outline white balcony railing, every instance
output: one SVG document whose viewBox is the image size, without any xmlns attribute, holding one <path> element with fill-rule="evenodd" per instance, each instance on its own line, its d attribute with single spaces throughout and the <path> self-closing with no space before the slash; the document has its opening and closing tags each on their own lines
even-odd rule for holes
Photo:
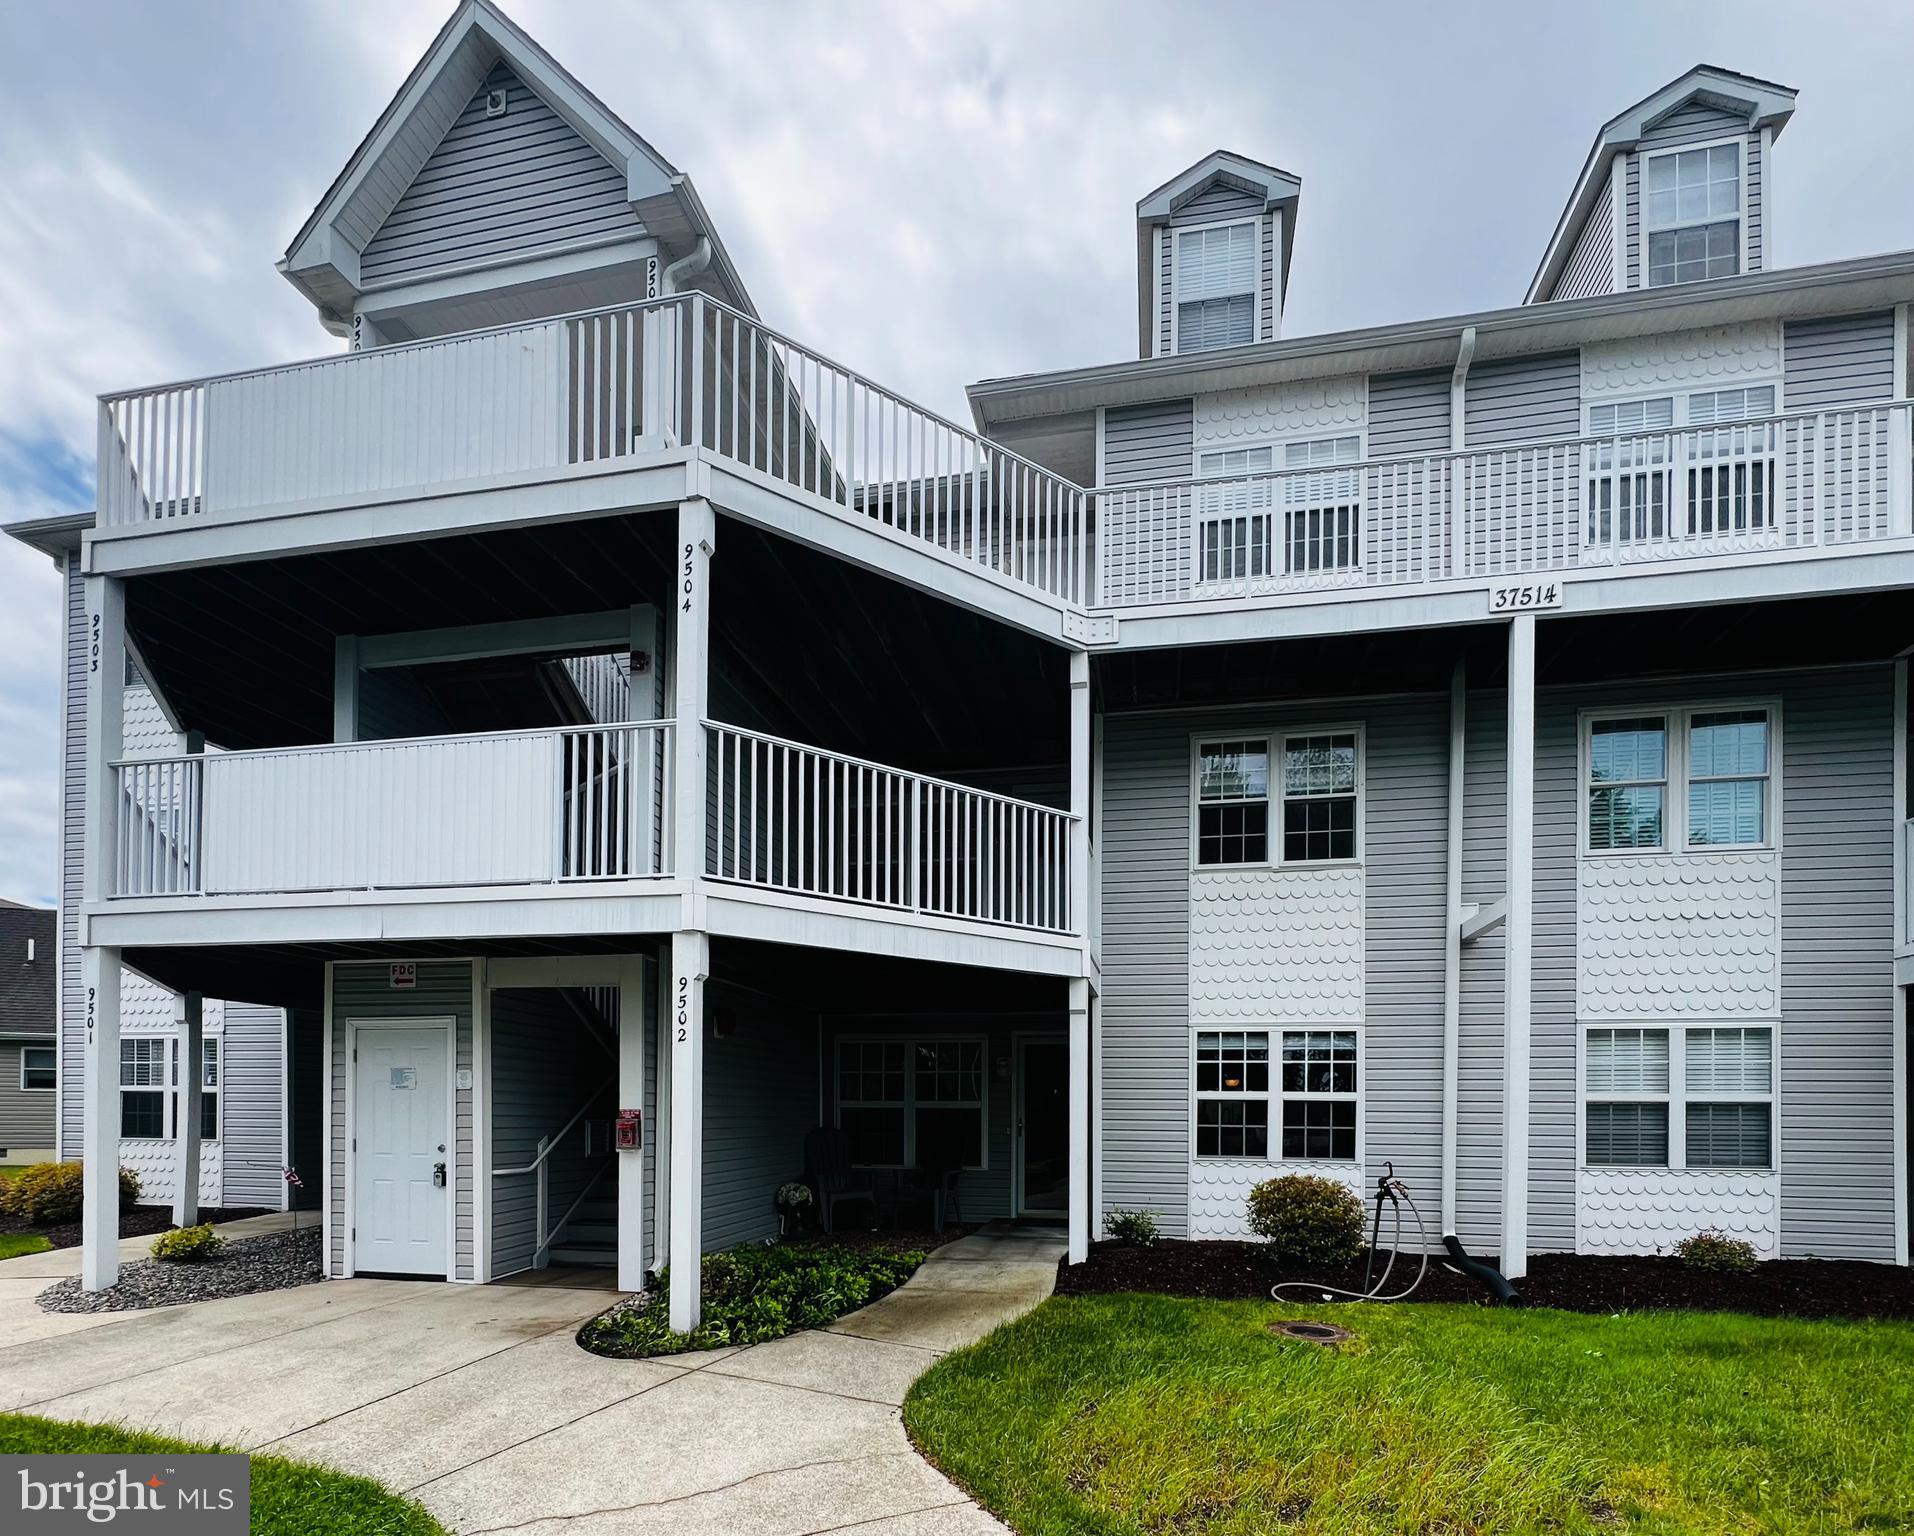
<svg viewBox="0 0 1914 1536">
<path fill-rule="evenodd" d="M 584 728 L 396 740 L 128 761 L 114 765 L 119 790 L 117 850 L 109 894 L 119 897 L 280 893 L 637 878 L 668 874 L 670 722 L 648 722 Z"/>
<path fill-rule="evenodd" d="M 1102 605 L 1119 606 L 1235 598 L 1324 588 L 1397 586 L 1737 553 L 1845 545 L 1911 534 L 1908 401 L 1627 437 L 1563 440 L 1245 477 L 1106 488 L 1096 492 L 1097 596 Z"/>
<path fill-rule="evenodd" d="M 727 726 L 707 726 L 711 804 L 706 871 L 713 878 L 784 891 L 1021 928 L 1073 933 L 1075 920 L 1070 882 L 1070 813 Z"/>
<path fill-rule="evenodd" d="M 867 518 L 970 569 L 1080 606 L 1088 599 L 1088 495 L 1083 489 L 709 298 L 687 295 L 101 398 L 99 420 L 99 524 L 111 528 L 280 507 L 334 504 L 588 472 L 692 445 L 834 515 Z"/>
</svg>

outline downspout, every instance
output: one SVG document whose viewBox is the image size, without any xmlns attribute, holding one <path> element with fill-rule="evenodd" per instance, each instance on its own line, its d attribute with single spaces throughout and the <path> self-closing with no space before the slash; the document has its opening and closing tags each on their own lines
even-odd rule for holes
<svg viewBox="0 0 1914 1536">
<path fill-rule="evenodd" d="M 1476 347 L 1477 335 L 1475 326 L 1467 326 L 1461 332 L 1450 386 L 1449 447 L 1451 455 L 1460 453 L 1466 446 L 1466 383 Z M 1455 579 L 1463 575 L 1466 565 L 1464 529 L 1455 483 L 1457 472 L 1455 461 L 1449 462 L 1447 499 L 1450 528 L 1450 576 Z"/>
<path fill-rule="evenodd" d="M 1466 659 L 1457 657 L 1450 684 L 1446 888 L 1446 912 L 1442 1077 L 1441 1223 L 1445 1241 L 1456 1236 L 1459 1122 L 1459 1083 L 1462 903 L 1465 791 Z"/>
<path fill-rule="evenodd" d="M 663 272 L 660 284 L 661 296 L 668 296 L 678 292 L 681 280 L 700 274 L 709 268 L 712 258 L 712 246 L 708 236 L 700 236 L 697 244 L 691 252 L 667 265 Z"/>
</svg>

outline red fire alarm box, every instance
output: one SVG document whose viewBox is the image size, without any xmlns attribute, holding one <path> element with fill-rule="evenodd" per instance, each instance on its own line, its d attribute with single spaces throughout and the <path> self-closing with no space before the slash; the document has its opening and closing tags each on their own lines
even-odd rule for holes
<svg viewBox="0 0 1914 1536">
<path fill-rule="evenodd" d="M 642 1140 L 641 1133 L 642 1115 L 640 1109 L 620 1109 L 615 1120 L 615 1145 L 618 1150 L 640 1150 Z"/>
</svg>

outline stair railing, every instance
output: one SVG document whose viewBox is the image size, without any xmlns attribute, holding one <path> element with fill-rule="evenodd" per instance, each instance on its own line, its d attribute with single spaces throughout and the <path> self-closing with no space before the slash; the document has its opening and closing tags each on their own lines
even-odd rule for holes
<svg viewBox="0 0 1914 1536">
<path fill-rule="evenodd" d="M 536 1242 L 532 1267 L 543 1268 L 555 1233 L 578 1207 L 583 1195 L 573 1201 L 556 1225 L 549 1221 L 550 1191 L 550 1158 L 567 1137 L 585 1118 L 590 1108 L 604 1096 L 605 1090 L 601 1087 L 595 1089 L 581 1104 L 557 1133 L 540 1139 L 536 1146 L 534 1159 L 519 1167 L 493 1168 L 494 1178 L 532 1176 L 536 1177 Z M 603 1169 L 585 1184 L 588 1191 Z"/>
</svg>

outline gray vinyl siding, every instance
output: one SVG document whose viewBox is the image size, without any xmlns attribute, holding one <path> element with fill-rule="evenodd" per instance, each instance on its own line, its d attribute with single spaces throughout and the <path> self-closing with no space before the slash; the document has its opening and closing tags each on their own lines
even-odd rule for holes
<svg viewBox="0 0 1914 1536">
<path fill-rule="evenodd" d="M 1188 1191 L 1189 971 L 1189 724 L 1179 718 L 1109 716 L 1104 724 L 1102 1097 L 1095 1116 L 1103 1128 L 1103 1207 L 1156 1210 L 1166 1236 L 1186 1236 Z"/>
<path fill-rule="evenodd" d="M 53 1146 L 55 1092 L 44 1090 L 23 1090 L 22 1085 L 22 1054 L 29 1042 L 0 1042 L 0 1150 L 26 1148 L 44 1149 Z M 44 1044 L 50 1046 L 55 1043 L 49 1038 Z"/>
<path fill-rule="evenodd" d="M 1368 434 L 1370 456 L 1378 458 L 1447 452 L 1450 445 L 1450 407 L 1451 373 L 1447 370 L 1375 375 L 1369 379 Z"/>
<path fill-rule="evenodd" d="M 625 177 L 501 63 L 487 77 L 364 249 L 360 265 L 364 282 L 376 283 L 533 253 L 583 242 L 643 236 L 644 230 L 628 199 Z M 485 116 L 486 92 L 502 88 L 508 92 L 508 111 L 500 118 Z"/>
<path fill-rule="evenodd" d="M 599 1089 L 595 1118 L 609 1119 L 615 1067 L 561 992 L 555 989 L 512 989 L 491 991 L 488 1003 L 491 1122 L 490 1162 L 494 1168 L 524 1167 L 534 1162 L 539 1141 L 560 1131 L 584 1102 Z M 491 1219 L 492 1276 L 497 1279 L 533 1266 L 537 1247 L 537 1175 L 493 1176 Z M 583 1127 L 574 1128 L 548 1158 L 548 1220 L 555 1226 L 592 1177 L 604 1169 L 603 1157 L 588 1159 Z"/>
<path fill-rule="evenodd" d="M 1823 319 L 1786 322 L 1783 333 L 1785 408 L 1791 412 L 1843 408 L 1867 402 L 1894 398 L 1893 317 L 1891 310 Z"/>
<path fill-rule="evenodd" d="M 387 740 L 449 733 L 450 722 L 415 674 L 404 668 L 380 668 L 360 672 L 356 703 L 356 740 Z"/>
<path fill-rule="evenodd" d="M 1626 155 L 1624 198 L 1625 271 L 1627 288 L 1633 290 L 1641 287 L 1644 280 L 1641 265 L 1642 248 L 1641 243 L 1641 166 L 1639 154 Z"/>
<path fill-rule="evenodd" d="M 345 1205 L 350 1159 L 346 1128 L 347 1085 L 352 1068 L 350 1057 L 351 1021 L 357 1019 L 454 1018 L 454 1071 L 472 1069 L 472 969 L 470 961 L 418 962 L 415 988 L 392 990 L 388 963 L 337 964 L 332 977 L 332 1045 L 329 1088 L 332 1136 L 328 1172 L 332 1211 L 329 1251 L 334 1274 L 342 1269 L 346 1249 Z M 454 1228 L 454 1274 L 460 1280 L 473 1278 L 473 1091 L 455 1088 L 454 1162 L 456 1175 L 456 1204 Z"/>
<path fill-rule="evenodd" d="M 283 1177 L 282 1110 L 284 1014 L 280 1009 L 228 1003 L 224 1006 L 220 1069 L 223 1200 L 228 1205 L 282 1208 L 287 1192 Z"/>
<path fill-rule="evenodd" d="M 1498 1252 L 1501 1215 L 1502 1066 L 1506 952 L 1504 931 L 1499 928 L 1462 948 L 1457 1147 L 1457 1236 L 1478 1255 Z M 1491 906 L 1506 893 L 1506 693 L 1475 690 L 1468 695 L 1465 719 L 1465 790 L 1462 899 L 1464 905 Z"/>
<path fill-rule="evenodd" d="M 1465 415 L 1465 445 L 1471 449 L 1545 438 L 1570 438 L 1580 435 L 1580 356 L 1576 351 L 1478 365 L 1470 371 L 1466 386 Z"/>
<path fill-rule="evenodd" d="M 1589 212 L 1564 270 L 1549 298 L 1567 300 L 1608 293 L 1613 289 L 1614 228 L 1612 178 L 1615 173 L 1611 167 L 1610 177 L 1604 178 L 1600 196 Z"/>
<path fill-rule="evenodd" d="M 1193 466 L 1193 400 L 1183 399 L 1107 409 L 1104 415 L 1103 481 L 1109 485 L 1190 478 Z"/>
<path fill-rule="evenodd" d="M 65 567 L 66 633 L 62 773 L 61 887 L 59 921 L 60 963 L 60 1074 L 58 1142 L 60 1154 L 78 1156 L 82 1136 L 84 1045 L 78 917 L 83 894 L 84 823 L 87 656 L 84 582 L 78 555 L 68 556 Z"/>
<path fill-rule="evenodd" d="M 1529 1247 L 1534 1252 L 1573 1252 L 1576 1247 L 1579 1102 L 1577 1092 L 1578 710 L 1574 695 L 1538 698 L 1535 745 L 1532 961 L 1531 965 Z"/>
<path fill-rule="evenodd" d="M 1892 1260 L 1897 1192 L 1892 1178 L 1893 1126 L 1893 715 L 1891 667 L 1882 666 L 1800 680 L 1785 690 L 1782 730 L 1782 1024 L 1778 1064 L 1780 1103 L 1778 1142 L 1782 1181 L 1783 1255 Z"/>
<path fill-rule="evenodd" d="M 1766 168 L 1761 136 L 1754 133 L 1747 138 L 1745 160 L 1745 215 L 1748 227 L 1747 252 L 1747 271 L 1759 271 L 1770 265 L 1765 246 L 1765 176 Z"/>
<path fill-rule="evenodd" d="M 1441 1076 L 1445 953 L 1447 808 L 1447 695 L 1366 708 L 1364 825 L 1365 901 L 1365 1171 L 1379 1174 L 1386 1159 L 1415 1191 L 1438 1191 L 1441 1177 Z"/>
<path fill-rule="evenodd" d="M 706 1252 L 775 1236 L 777 1227 L 773 1198 L 778 1185 L 803 1173 L 803 1136 L 818 1123 L 819 1040 L 818 1019 L 754 994 L 712 983 L 707 991 L 701 1241 Z M 712 1026 L 720 1015 L 731 1020 L 730 1032 L 720 1039 Z"/>
</svg>

